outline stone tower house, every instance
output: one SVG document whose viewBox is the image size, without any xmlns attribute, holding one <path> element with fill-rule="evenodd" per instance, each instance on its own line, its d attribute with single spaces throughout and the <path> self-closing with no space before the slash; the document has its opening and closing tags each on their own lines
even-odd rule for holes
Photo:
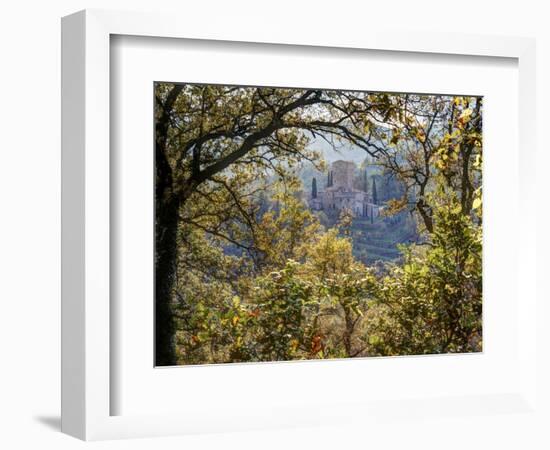
<svg viewBox="0 0 550 450">
<path fill-rule="evenodd" d="M 373 219 L 379 216 L 381 207 L 373 203 L 368 193 L 362 190 L 354 188 L 353 184 L 356 167 L 355 162 L 339 160 L 331 164 L 329 175 L 329 179 L 333 182 L 323 191 L 318 190 L 316 198 L 310 197 L 309 204 L 312 209 L 325 211 L 330 215 L 334 215 L 339 214 L 342 209 L 347 208 L 357 217 L 367 217 Z"/>
<path fill-rule="evenodd" d="M 333 175 L 333 185 L 332 187 L 336 188 L 340 187 L 349 190 L 353 190 L 353 183 L 354 175 L 356 167 L 355 163 L 350 161 L 345 161 L 339 160 L 332 164 L 331 168 Z"/>
</svg>

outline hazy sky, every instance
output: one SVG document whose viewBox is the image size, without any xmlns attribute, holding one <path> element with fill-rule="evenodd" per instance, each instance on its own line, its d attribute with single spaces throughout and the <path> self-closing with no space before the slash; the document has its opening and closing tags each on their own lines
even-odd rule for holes
<svg viewBox="0 0 550 450">
<path fill-rule="evenodd" d="M 327 162 L 332 162 L 339 160 L 353 161 L 359 165 L 359 164 L 363 162 L 367 154 L 364 150 L 346 143 L 335 142 L 336 150 L 328 143 L 324 140 L 319 138 L 314 140 L 310 143 L 309 147 L 315 150 L 322 151 Z"/>
</svg>

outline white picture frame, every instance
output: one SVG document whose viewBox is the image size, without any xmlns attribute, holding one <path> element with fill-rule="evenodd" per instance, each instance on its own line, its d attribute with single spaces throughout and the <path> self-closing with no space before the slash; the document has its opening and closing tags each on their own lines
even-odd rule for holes
<svg viewBox="0 0 550 450">
<path fill-rule="evenodd" d="M 279 405 L 272 411 L 240 411 L 229 420 L 223 420 L 232 410 L 220 408 L 220 413 L 188 413 L 112 415 L 111 340 L 114 326 L 110 319 L 110 267 L 111 245 L 110 184 L 114 175 L 110 170 L 110 40 L 113 35 L 169 38 L 264 44 L 280 44 L 332 49 L 364 49 L 382 51 L 510 58 L 518 62 L 519 172 L 518 194 L 523 200 L 519 207 L 525 231 L 535 229 L 535 187 L 530 174 L 535 172 L 535 45 L 532 39 L 428 33 L 423 34 L 353 30 L 343 34 L 329 36 L 321 31 L 290 29 L 283 33 L 266 28 L 237 28 L 221 22 L 207 29 L 198 21 L 187 21 L 183 28 L 179 19 L 168 15 L 88 10 L 65 17 L 62 22 L 62 228 L 62 430 L 66 433 L 87 440 L 156 436 L 202 432 L 242 430 L 285 426 L 308 425 L 353 420 L 380 415 L 391 416 L 395 403 L 379 401 L 371 403 L 345 402 L 322 406 L 306 403 L 300 407 Z M 472 398 L 429 398 L 399 402 L 402 418 L 427 409 L 445 415 L 496 414 L 506 409 L 519 414 L 536 414 L 542 406 L 537 402 L 536 333 L 536 235 L 527 231 L 518 245 L 518 284 L 522 289 L 517 318 L 520 369 L 516 390 Z M 481 407 L 471 412 L 472 401 Z M 276 371 L 274 364 L 263 371 Z"/>
</svg>

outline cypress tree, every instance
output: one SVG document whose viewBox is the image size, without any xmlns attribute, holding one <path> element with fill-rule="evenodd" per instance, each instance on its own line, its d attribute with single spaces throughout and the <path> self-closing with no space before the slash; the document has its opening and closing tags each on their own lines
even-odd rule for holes
<svg viewBox="0 0 550 450">
<path fill-rule="evenodd" d="M 317 198 L 317 182 L 315 177 L 314 176 L 312 180 L 312 184 L 311 195 L 314 200 L 315 199 Z"/>
<path fill-rule="evenodd" d="M 376 185 L 374 177 L 373 179 L 372 194 L 373 202 L 376 206 L 378 203 L 377 192 Z"/>
</svg>

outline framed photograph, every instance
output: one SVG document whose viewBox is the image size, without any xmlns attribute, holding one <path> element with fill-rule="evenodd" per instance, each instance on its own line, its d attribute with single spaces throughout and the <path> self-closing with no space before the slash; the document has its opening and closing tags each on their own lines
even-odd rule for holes
<svg viewBox="0 0 550 450">
<path fill-rule="evenodd" d="M 537 414 L 536 355 L 535 229 L 534 142 L 535 110 L 534 41 L 520 38 L 350 30 L 335 37 L 309 29 L 280 33 L 220 25 L 215 31 L 165 15 L 93 11 L 66 16 L 62 23 L 63 82 L 62 241 L 62 430 L 85 440 L 284 427 L 442 417 L 492 417 L 506 412 L 524 418 Z"/>
</svg>

